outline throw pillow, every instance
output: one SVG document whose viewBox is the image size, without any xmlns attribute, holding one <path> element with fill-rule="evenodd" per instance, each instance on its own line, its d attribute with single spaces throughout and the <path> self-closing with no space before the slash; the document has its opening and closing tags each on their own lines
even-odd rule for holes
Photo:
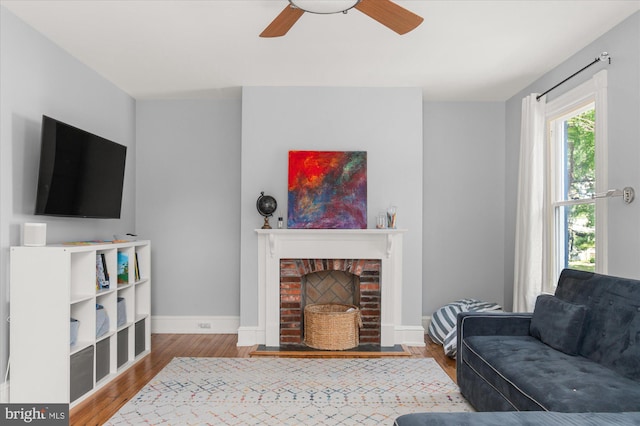
<svg viewBox="0 0 640 426">
<path fill-rule="evenodd" d="M 569 355 L 577 355 L 582 335 L 583 325 L 586 317 L 587 307 L 583 305 L 579 305 L 570 303 L 551 295 L 542 295 L 537 298 L 530 327 L 530 334 L 548 345 Z"/>
</svg>

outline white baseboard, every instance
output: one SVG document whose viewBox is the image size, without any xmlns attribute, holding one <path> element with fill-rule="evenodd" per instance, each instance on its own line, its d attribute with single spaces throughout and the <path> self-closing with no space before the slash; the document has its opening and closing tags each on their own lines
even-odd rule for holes
<svg viewBox="0 0 640 426">
<path fill-rule="evenodd" d="M 409 346 L 424 347 L 425 345 L 424 337 L 425 329 L 421 326 L 406 326 L 402 325 L 395 328 L 396 336 L 396 341 L 400 340 L 404 345 Z"/>
<path fill-rule="evenodd" d="M 265 335 L 265 331 L 261 329 L 256 326 L 244 326 L 237 329 L 238 339 L 237 346 L 241 347 L 244 346 L 252 346 L 258 344 L 264 344 L 266 340 Z"/>
<path fill-rule="evenodd" d="M 429 324 L 430 326 L 431 318 L 433 317 L 429 316 L 423 316 L 422 319 L 422 324 L 424 328 L 425 331 L 428 330 Z"/>
<path fill-rule="evenodd" d="M 240 319 L 236 316 L 151 316 L 151 332 L 161 334 L 237 334 L 240 323 Z"/>
<path fill-rule="evenodd" d="M 0 403 L 4 404 L 9 403 L 9 399 L 10 385 L 9 381 L 0 384 Z"/>
<path fill-rule="evenodd" d="M 238 341 L 237 346 L 252 346 L 256 344 L 264 343 L 264 331 L 255 326 L 240 326 L 240 317 L 232 316 L 151 316 L 151 332 L 161 334 L 238 334 Z M 422 318 L 422 326 L 399 326 L 395 328 L 396 340 L 408 346 L 424 346 L 424 334 L 428 327 L 431 317 L 427 316 Z"/>
<path fill-rule="evenodd" d="M 394 329 L 396 342 L 400 341 L 403 345 L 423 347 L 425 346 L 424 338 L 425 330 L 422 326 L 399 326 Z M 260 329 L 257 327 L 239 327 L 237 331 L 238 335 L 238 341 L 237 346 L 252 346 L 256 344 L 263 344 L 265 341 L 265 331 Z"/>
</svg>

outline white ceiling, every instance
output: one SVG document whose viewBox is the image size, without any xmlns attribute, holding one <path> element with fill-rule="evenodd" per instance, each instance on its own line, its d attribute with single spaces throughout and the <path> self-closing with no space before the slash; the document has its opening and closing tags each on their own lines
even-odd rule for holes
<svg viewBox="0 0 640 426">
<path fill-rule="evenodd" d="M 423 17 L 425 21 L 413 32 L 400 36 L 355 9 L 346 14 L 320 15 L 305 13 L 285 37 L 268 39 L 257 36 L 288 3 L 284 0 L 161 0 L 8 1 L 2 0 L 1 4 L 74 56 L 136 99 L 163 98 L 192 98 L 238 96 L 240 86 L 311 86 L 422 87 L 425 100 L 503 101 L 507 99 L 639 9 L 640 0 L 500 0 L 494 1 L 472 0 L 397 0 L 398 4 Z M 601 53 L 594 51 L 585 64 Z"/>
</svg>

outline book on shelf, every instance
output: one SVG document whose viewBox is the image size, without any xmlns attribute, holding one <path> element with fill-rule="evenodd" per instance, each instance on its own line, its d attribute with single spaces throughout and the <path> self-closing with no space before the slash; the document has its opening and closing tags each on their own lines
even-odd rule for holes
<svg viewBox="0 0 640 426">
<path fill-rule="evenodd" d="M 103 265 L 104 272 L 106 279 L 106 281 L 109 288 L 110 285 L 110 276 L 108 270 L 107 264 L 106 257 L 104 253 L 101 253 L 101 258 Z"/>
<path fill-rule="evenodd" d="M 129 261 L 128 254 L 124 252 L 119 251 L 117 257 L 118 266 L 117 275 L 117 280 L 118 284 L 129 284 Z"/>
<path fill-rule="evenodd" d="M 134 263 L 135 269 L 135 280 L 136 282 L 140 281 L 140 274 L 138 257 L 138 253 L 136 251 L 135 256 L 135 265 Z"/>
<path fill-rule="evenodd" d="M 96 287 L 99 291 L 99 289 L 105 289 L 110 287 L 110 283 L 108 271 L 105 256 L 103 253 L 97 253 L 96 256 L 96 272 L 97 282 Z"/>
</svg>

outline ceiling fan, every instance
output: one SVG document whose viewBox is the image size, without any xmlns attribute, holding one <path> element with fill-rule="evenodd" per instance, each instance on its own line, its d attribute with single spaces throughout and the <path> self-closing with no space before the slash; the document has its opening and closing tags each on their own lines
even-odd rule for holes
<svg viewBox="0 0 640 426">
<path fill-rule="evenodd" d="M 389 0 L 288 0 L 289 4 L 265 29 L 259 37 L 277 37 L 284 36 L 305 12 L 320 14 L 344 13 L 353 8 L 365 14 L 399 34 L 404 34 L 414 29 L 422 22 L 423 18 Z"/>
</svg>

